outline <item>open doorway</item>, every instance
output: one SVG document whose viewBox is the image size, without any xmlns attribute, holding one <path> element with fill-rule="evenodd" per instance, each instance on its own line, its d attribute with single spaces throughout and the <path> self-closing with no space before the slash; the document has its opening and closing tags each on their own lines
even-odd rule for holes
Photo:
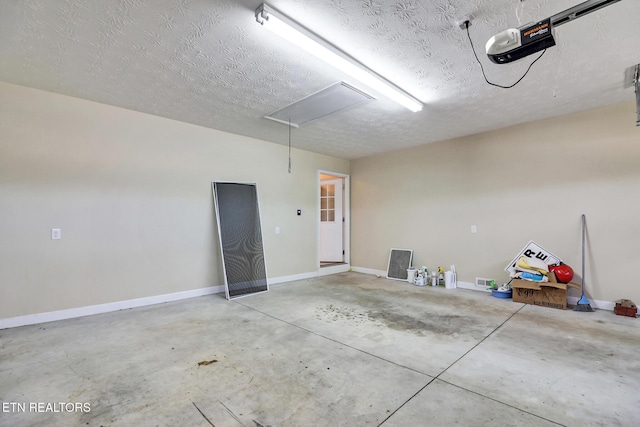
<svg viewBox="0 0 640 427">
<path fill-rule="evenodd" d="M 319 222 L 318 229 L 318 263 L 321 275 L 330 274 L 349 270 L 350 266 L 349 253 L 349 229 L 350 225 L 349 186 L 349 176 L 342 174 L 326 171 L 318 171 L 318 218 Z"/>
</svg>

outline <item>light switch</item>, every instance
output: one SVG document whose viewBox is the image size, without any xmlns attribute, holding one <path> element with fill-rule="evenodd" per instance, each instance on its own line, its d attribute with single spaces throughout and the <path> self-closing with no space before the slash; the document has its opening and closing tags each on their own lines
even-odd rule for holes
<svg viewBox="0 0 640 427">
<path fill-rule="evenodd" d="M 275 229 L 275 233 L 278 234 L 280 234 L 280 227 L 276 227 Z"/>
<path fill-rule="evenodd" d="M 53 240 L 57 240 L 61 239 L 61 229 L 53 228 L 55 229 L 51 229 L 51 239 Z"/>
<path fill-rule="evenodd" d="M 471 228 L 471 233 L 477 233 L 477 227 L 476 225 L 472 225 Z"/>
</svg>

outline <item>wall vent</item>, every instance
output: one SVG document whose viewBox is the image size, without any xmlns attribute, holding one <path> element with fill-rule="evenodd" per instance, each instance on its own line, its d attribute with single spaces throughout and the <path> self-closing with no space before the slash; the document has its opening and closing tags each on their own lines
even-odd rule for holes
<svg viewBox="0 0 640 427">
<path fill-rule="evenodd" d="M 481 278 L 476 277 L 476 282 L 475 284 L 477 288 L 480 288 L 484 290 L 489 289 L 491 285 L 491 283 L 493 279 Z"/>
</svg>

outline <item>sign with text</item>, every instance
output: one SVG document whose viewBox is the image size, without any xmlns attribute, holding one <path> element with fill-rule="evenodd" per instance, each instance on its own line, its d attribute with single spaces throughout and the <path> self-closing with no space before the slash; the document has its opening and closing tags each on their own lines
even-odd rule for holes
<svg viewBox="0 0 640 427">
<path fill-rule="evenodd" d="M 538 259 L 546 263 L 547 265 L 554 264 L 561 262 L 562 260 L 558 257 L 540 246 L 533 241 L 530 241 L 511 262 L 505 269 L 506 272 L 510 274 L 514 272 L 518 259 L 523 256 L 530 258 Z"/>
</svg>

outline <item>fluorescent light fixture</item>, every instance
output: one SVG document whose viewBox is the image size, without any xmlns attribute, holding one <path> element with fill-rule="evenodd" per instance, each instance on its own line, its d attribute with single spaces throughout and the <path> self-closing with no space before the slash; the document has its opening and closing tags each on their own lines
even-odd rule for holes
<svg viewBox="0 0 640 427">
<path fill-rule="evenodd" d="M 370 88 L 404 106 L 414 112 L 422 110 L 423 104 L 418 100 L 337 48 L 267 4 L 263 4 L 255 10 L 256 20 L 265 27 L 287 40 L 337 68 Z"/>
</svg>

